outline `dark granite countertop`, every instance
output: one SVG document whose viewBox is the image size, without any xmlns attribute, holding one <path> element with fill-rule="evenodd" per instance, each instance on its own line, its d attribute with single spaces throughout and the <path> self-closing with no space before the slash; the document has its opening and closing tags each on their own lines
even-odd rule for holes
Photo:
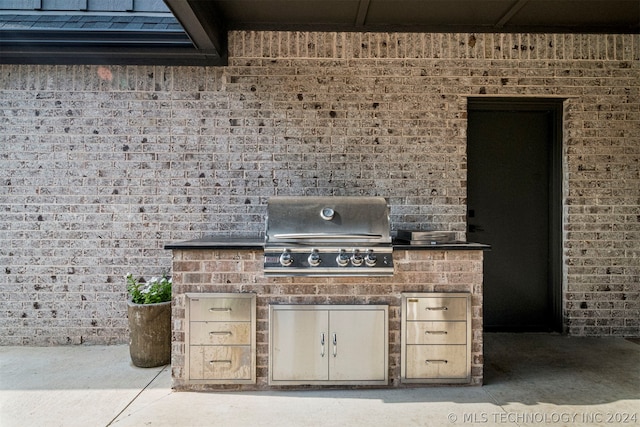
<svg viewBox="0 0 640 427">
<path fill-rule="evenodd" d="M 257 238 L 205 238 L 199 239 L 167 244 L 163 247 L 166 249 L 173 250 L 187 250 L 210 249 L 262 249 L 264 246 L 264 240 Z"/>
<path fill-rule="evenodd" d="M 486 244 L 467 242 L 433 243 L 435 244 L 410 244 L 403 241 L 393 242 L 393 248 L 397 250 L 430 250 L 428 249 L 437 250 L 490 250 L 491 246 Z"/>
<path fill-rule="evenodd" d="M 163 247 L 168 250 L 191 250 L 214 249 L 256 250 L 264 248 L 264 240 L 257 238 L 204 238 L 167 244 Z M 394 242 L 393 247 L 399 250 L 491 250 L 490 245 L 467 242 L 457 242 L 437 244 L 419 245 L 412 245 L 405 242 Z"/>
</svg>

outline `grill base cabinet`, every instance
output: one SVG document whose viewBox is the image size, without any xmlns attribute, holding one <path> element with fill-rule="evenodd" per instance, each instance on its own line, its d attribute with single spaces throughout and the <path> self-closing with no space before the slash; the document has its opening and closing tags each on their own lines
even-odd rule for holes
<svg viewBox="0 0 640 427">
<path fill-rule="evenodd" d="M 401 382 L 406 383 L 471 383 L 471 293 L 402 293 L 401 356 Z"/>
<path fill-rule="evenodd" d="M 269 385 L 388 385 L 388 305 L 270 305 L 269 360 Z"/>
<path fill-rule="evenodd" d="M 256 294 L 224 293 L 186 293 L 187 302 L 185 338 L 186 344 L 185 371 L 188 383 L 215 384 L 256 384 Z"/>
</svg>

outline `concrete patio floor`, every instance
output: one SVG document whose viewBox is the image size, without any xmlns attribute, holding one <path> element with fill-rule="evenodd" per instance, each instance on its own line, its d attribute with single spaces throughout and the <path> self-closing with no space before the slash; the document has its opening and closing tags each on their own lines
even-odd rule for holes
<svg viewBox="0 0 640 427">
<path fill-rule="evenodd" d="M 640 426 L 640 346 L 637 339 L 568 337 L 555 334 L 485 334 L 485 385 L 481 387 L 429 387 L 398 389 L 195 393 L 171 391 L 170 367 L 143 369 L 131 366 L 127 346 L 4 347 L 0 347 L 0 425 L 4 427 L 45 426 L 306 426 L 540 426 Z"/>
</svg>

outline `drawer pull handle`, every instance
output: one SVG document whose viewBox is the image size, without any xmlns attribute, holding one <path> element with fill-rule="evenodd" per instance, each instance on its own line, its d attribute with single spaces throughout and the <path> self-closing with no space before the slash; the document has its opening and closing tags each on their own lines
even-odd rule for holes
<svg viewBox="0 0 640 427">
<path fill-rule="evenodd" d="M 210 336 L 219 335 L 223 335 L 228 336 L 232 335 L 232 332 L 230 331 L 210 331 L 209 334 Z"/>
<path fill-rule="evenodd" d="M 445 335 L 449 332 L 445 331 L 425 331 L 425 335 L 433 334 L 434 335 Z"/>
<path fill-rule="evenodd" d="M 209 308 L 208 312 L 230 312 L 232 311 L 231 308 Z"/>
<path fill-rule="evenodd" d="M 230 364 L 233 362 L 230 360 L 211 360 L 210 359 L 209 364 L 213 365 L 215 363 L 223 363 Z"/>
<path fill-rule="evenodd" d="M 448 307 L 444 306 L 439 306 L 441 307 L 426 307 L 425 309 L 429 311 L 429 310 L 434 311 L 444 311 L 448 310 Z"/>
<path fill-rule="evenodd" d="M 436 359 L 432 360 L 428 359 L 424 361 L 426 362 L 424 363 L 429 364 L 447 364 L 448 362 L 447 360 L 441 359 Z"/>
</svg>

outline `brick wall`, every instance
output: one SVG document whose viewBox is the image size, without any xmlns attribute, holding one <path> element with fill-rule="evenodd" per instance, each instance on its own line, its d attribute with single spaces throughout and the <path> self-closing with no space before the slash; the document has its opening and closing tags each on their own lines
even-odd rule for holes
<svg viewBox="0 0 640 427">
<path fill-rule="evenodd" d="M 222 68 L 139 66 L 67 66 L 1 65 L 0 74 L 0 344 L 124 343 L 127 339 L 124 276 L 127 272 L 149 277 L 171 269 L 171 254 L 163 249 L 164 243 L 206 236 L 258 236 L 263 230 L 266 198 L 273 195 L 379 195 L 390 199 L 394 230 L 418 223 L 426 228 L 453 230 L 464 236 L 466 181 L 466 100 L 468 96 L 550 96 L 566 98 L 564 127 L 565 249 L 564 297 L 565 327 L 573 335 L 640 335 L 640 143 L 640 35 L 406 34 L 235 32 L 230 34 L 230 66 Z"/>
<path fill-rule="evenodd" d="M 482 297 L 482 251 L 400 250 L 394 251 L 395 274 L 391 277 L 342 277 L 328 278 L 312 277 L 265 278 L 262 272 L 263 250 L 175 250 L 173 263 L 174 285 L 172 360 L 173 387 L 182 390 L 199 390 L 226 389 L 243 390 L 268 388 L 268 362 L 269 304 L 389 304 L 389 384 L 394 387 L 400 386 L 401 318 L 401 292 L 467 292 L 472 294 L 471 385 L 481 385 L 483 378 Z M 187 384 L 185 370 L 185 341 L 186 293 L 189 292 L 253 292 L 257 294 L 256 385 L 229 385 Z"/>
</svg>

